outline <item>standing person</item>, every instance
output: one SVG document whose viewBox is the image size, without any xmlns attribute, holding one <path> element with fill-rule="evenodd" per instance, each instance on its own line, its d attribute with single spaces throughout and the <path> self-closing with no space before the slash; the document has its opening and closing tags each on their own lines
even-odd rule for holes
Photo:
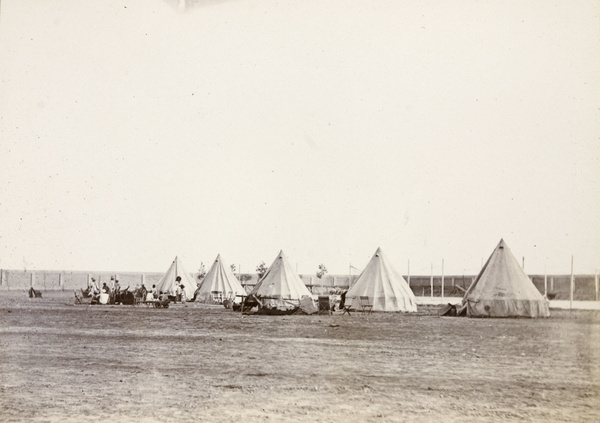
<svg viewBox="0 0 600 423">
<path fill-rule="evenodd" d="M 173 288 L 173 290 L 171 294 L 175 297 L 175 301 L 179 301 L 181 295 L 180 288 L 179 284 L 180 286 L 181 277 L 179 276 L 177 276 L 175 280 L 175 284 Z"/>
<path fill-rule="evenodd" d="M 120 285 L 118 280 L 115 280 L 114 286 L 114 290 L 113 292 L 115 303 L 120 303 L 121 301 L 120 297 L 121 295 L 120 289 Z"/>
<path fill-rule="evenodd" d="M 157 292 L 156 285 L 152 285 L 151 293 L 152 293 L 154 299 L 158 298 Z"/>
<path fill-rule="evenodd" d="M 185 287 L 182 283 L 180 286 L 180 300 L 183 304 L 184 303 L 186 302 L 186 298 Z"/>
</svg>

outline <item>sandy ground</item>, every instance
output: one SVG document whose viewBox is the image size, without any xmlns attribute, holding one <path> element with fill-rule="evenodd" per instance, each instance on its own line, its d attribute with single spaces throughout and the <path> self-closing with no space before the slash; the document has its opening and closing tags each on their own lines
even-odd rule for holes
<svg viewBox="0 0 600 423">
<path fill-rule="evenodd" d="M 176 422 L 208 421 L 215 422 L 424 422 L 437 421 L 456 422 L 507 421 L 600 422 L 600 314 L 596 311 L 553 311 L 553 318 L 540 320 L 510 319 L 473 319 L 436 316 L 437 306 L 421 307 L 419 314 L 396 314 L 296 316 L 244 316 L 221 307 L 190 304 L 161 309 L 141 307 L 72 305 L 72 293 L 44 293 L 44 298 L 29 300 L 24 292 L 13 292 L 0 295 L 0 420 L 43 422 L 99 422 L 103 421 Z"/>
</svg>

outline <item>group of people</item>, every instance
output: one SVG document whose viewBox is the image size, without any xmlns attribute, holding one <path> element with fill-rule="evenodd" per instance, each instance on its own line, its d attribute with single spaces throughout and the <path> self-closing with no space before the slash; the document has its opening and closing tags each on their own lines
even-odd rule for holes
<svg viewBox="0 0 600 423">
<path fill-rule="evenodd" d="M 88 287 L 87 291 L 88 295 L 92 297 L 91 304 L 108 304 L 111 300 L 111 296 L 120 296 L 121 291 L 119 281 L 113 277 L 111 277 L 111 281 L 113 281 L 113 288 L 109 287 L 106 282 L 99 289 L 94 278 L 91 278 L 91 283 Z"/>
<path fill-rule="evenodd" d="M 152 285 L 152 289 L 147 289 L 144 284 L 137 287 L 134 292 L 135 296 L 147 302 L 164 301 L 184 302 L 187 301 L 185 287 L 181 282 L 181 278 L 177 277 L 176 282 L 170 291 L 157 291 L 156 285 Z M 100 289 L 93 278 L 91 278 L 91 283 L 88 287 L 86 296 L 92 297 L 92 304 L 112 304 L 121 302 L 122 291 L 118 279 L 111 277 L 112 288 L 105 281 Z"/>
</svg>

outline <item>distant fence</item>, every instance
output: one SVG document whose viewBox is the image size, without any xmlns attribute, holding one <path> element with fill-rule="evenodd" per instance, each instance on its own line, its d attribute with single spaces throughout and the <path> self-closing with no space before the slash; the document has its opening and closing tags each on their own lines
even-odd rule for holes
<svg viewBox="0 0 600 423">
<path fill-rule="evenodd" d="M 99 272 L 84 272 L 74 271 L 70 272 L 60 271 L 19 271 L 2 269 L 0 272 L 0 290 L 17 290 L 28 289 L 31 287 L 42 290 L 69 290 L 83 288 L 87 287 L 93 277 L 99 287 L 106 283 L 111 286 L 111 278 L 117 278 L 122 288 L 129 286 L 133 289 L 136 285 L 140 286 L 143 282 L 147 287 L 157 283 L 163 275 L 163 273 L 141 273 L 125 272 L 121 273 Z"/>
<path fill-rule="evenodd" d="M 99 287 L 105 282 L 111 286 L 111 277 L 116 277 L 119 281 L 122 288 L 129 286 L 133 288 L 144 283 L 147 288 L 158 283 L 164 273 L 148 272 L 125 272 L 117 273 L 113 272 L 59 271 L 25 271 L 2 269 L 0 273 L 0 291 L 7 290 L 26 290 L 31 287 L 42 290 L 69 290 L 87 287 L 88 281 L 94 278 Z M 301 279 L 313 294 L 325 294 L 331 292 L 346 290 L 358 279 L 358 275 L 326 275 L 321 278 L 314 275 L 300 275 Z M 598 300 L 598 283 L 595 275 L 575 275 L 573 299 L 579 301 L 591 301 Z M 570 275 L 548 275 L 546 279 L 548 295 L 557 300 L 570 300 Z M 444 277 L 444 296 L 451 297 L 462 297 L 465 291 L 477 276 L 471 275 L 449 275 Z M 410 279 L 404 276 L 416 296 L 431 296 L 432 276 L 411 275 Z M 248 292 L 257 284 L 258 278 L 256 274 L 243 274 L 238 276 L 242 284 Z M 433 297 L 442 297 L 442 277 L 438 275 L 433 275 Z M 541 293 L 545 292 L 545 275 L 529 275 L 534 284 Z M 192 278 L 196 280 L 197 274 L 192 274 Z"/>
</svg>

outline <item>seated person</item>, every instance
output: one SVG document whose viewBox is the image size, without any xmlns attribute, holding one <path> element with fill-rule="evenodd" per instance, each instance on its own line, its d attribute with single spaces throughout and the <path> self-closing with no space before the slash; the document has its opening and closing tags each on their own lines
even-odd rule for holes
<svg viewBox="0 0 600 423">
<path fill-rule="evenodd" d="M 159 303 L 164 306 L 165 304 L 169 304 L 170 303 L 170 299 L 168 293 L 166 292 L 162 292 L 161 290 L 161 292 L 158 299 Z"/>
</svg>

